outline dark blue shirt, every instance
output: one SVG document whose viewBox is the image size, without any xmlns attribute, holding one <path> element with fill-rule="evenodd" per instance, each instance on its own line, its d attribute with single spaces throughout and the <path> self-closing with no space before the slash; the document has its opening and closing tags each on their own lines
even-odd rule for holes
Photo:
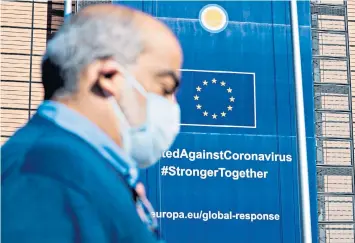
<svg viewBox="0 0 355 243">
<path fill-rule="evenodd" d="M 2 243 L 72 243 L 76 242 L 95 243 L 149 243 L 158 242 L 138 216 L 130 186 L 134 186 L 138 176 L 134 161 L 127 157 L 121 149 L 95 125 L 81 115 L 58 103 L 49 101 L 43 103 L 30 121 L 21 129 L 17 131 L 1 149 L 2 175 Z"/>
</svg>

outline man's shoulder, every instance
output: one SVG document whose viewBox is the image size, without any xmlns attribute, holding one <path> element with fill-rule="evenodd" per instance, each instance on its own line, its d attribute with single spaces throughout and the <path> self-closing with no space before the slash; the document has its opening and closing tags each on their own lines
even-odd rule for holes
<svg viewBox="0 0 355 243">
<path fill-rule="evenodd" d="M 44 149 L 52 150 L 57 147 L 59 147 L 56 149 L 63 150 L 60 145 L 55 143 L 66 139 L 63 131 L 59 127 L 55 126 L 51 123 L 45 119 L 37 115 L 34 115 L 29 122 L 15 132 L 9 139 L 1 148 L 2 160 L 1 159 L 2 171 L 2 176 L 10 174 L 15 170 L 17 170 L 25 161 L 29 153 L 30 154 L 34 154 L 38 153 L 38 159 L 42 160 L 40 154 L 45 155 L 45 153 L 41 153 L 46 150 Z"/>
<path fill-rule="evenodd" d="M 89 170 L 93 175 L 92 176 L 98 175 L 100 172 L 99 164 L 105 163 L 104 158 L 91 146 L 85 141 L 79 137 L 55 125 L 40 119 L 38 119 L 28 123 L 27 125 L 17 132 L 11 140 L 2 147 L 2 163 L 3 169 L 2 174 L 4 179 L 14 173 L 18 176 L 25 176 L 29 174 L 35 174 L 40 176 L 44 176 L 72 182 L 79 184 L 87 180 L 85 178 Z"/>
<path fill-rule="evenodd" d="M 23 157 L 23 155 L 32 150 L 41 149 L 44 145 L 48 150 L 48 148 L 57 146 L 61 146 L 63 141 L 71 140 L 71 142 L 75 141 L 74 137 L 69 135 L 65 130 L 49 121 L 36 114 L 30 121 L 21 128 L 17 130 L 1 148 L 1 151 L 4 159 L 12 157 Z"/>
<path fill-rule="evenodd" d="M 64 129 L 59 128 L 47 133 L 38 138 L 27 151 L 26 156 L 27 160 L 32 156 L 40 155 L 40 160 L 50 159 L 59 160 L 63 160 L 64 158 L 68 160 L 77 159 L 82 159 L 89 158 L 93 156 L 100 157 L 98 152 L 88 143 L 83 139 L 71 133 L 64 130 Z"/>
<path fill-rule="evenodd" d="M 20 172 L 26 174 L 36 174 L 50 177 L 76 184 L 80 185 L 88 181 L 87 177 L 91 177 L 93 180 L 99 176 L 102 171 L 100 164 L 107 163 L 98 151 L 97 151 L 91 146 L 83 140 L 69 133 L 68 134 L 56 133 L 58 136 L 40 138 L 27 152 L 23 159 L 24 159 Z"/>
</svg>

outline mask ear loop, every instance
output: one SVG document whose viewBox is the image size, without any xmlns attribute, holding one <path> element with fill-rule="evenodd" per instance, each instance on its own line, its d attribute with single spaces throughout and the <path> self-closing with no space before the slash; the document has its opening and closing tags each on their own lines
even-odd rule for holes
<svg viewBox="0 0 355 243">
<path fill-rule="evenodd" d="M 145 122 L 144 125 L 135 127 L 132 126 L 125 114 L 124 111 L 116 100 L 112 97 L 109 96 L 112 96 L 104 91 L 103 91 L 106 97 L 109 97 L 110 101 L 113 105 L 115 112 L 118 116 L 118 117 L 122 122 L 129 132 L 136 131 L 145 130 L 146 126 Z M 127 69 L 123 67 L 120 63 L 116 62 L 118 71 L 119 72 L 125 77 L 125 85 L 129 86 L 133 89 L 137 90 L 139 94 L 143 96 L 146 100 L 147 99 L 148 93 L 140 83 L 129 73 Z M 132 91 L 128 91 L 126 95 L 134 95 Z M 147 116 L 145 119 L 147 120 Z"/>
<path fill-rule="evenodd" d="M 98 81 L 97 81 L 92 88 L 92 91 L 103 97 L 107 97 L 112 106 L 114 110 L 114 112 L 117 117 L 120 131 L 120 135 L 122 140 L 123 149 L 129 154 L 131 153 L 131 144 L 130 137 L 129 132 L 130 134 L 131 127 L 126 117 L 117 102 L 115 98 L 110 94 L 101 88 Z M 112 76 L 112 74 L 104 75 L 106 74 L 101 74 L 99 75 L 103 75 L 107 78 L 113 77 Z"/>
<path fill-rule="evenodd" d="M 114 111 L 120 121 L 124 125 L 126 130 L 131 130 L 131 126 L 128 120 L 124 114 L 124 113 L 116 100 L 113 96 L 101 88 L 98 81 L 97 81 L 92 88 L 92 91 L 95 92 L 104 97 L 107 97 L 109 101 L 112 105 L 114 109 Z M 124 77 L 130 77 L 125 69 L 118 62 L 117 64 L 118 68 L 120 73 L 122 73 Z M 113 75 L 117 73 L 118 72 L 113 72 L 115 73 L 107 73 L 109 74 L 100 73 L 98 77 L 103 76 L 108 79 L 112 78 Z"/>
<path fill-rule="evenodd" d="M 125 123 L 126 128 L 129 127 L 129 124 L 117 102 L 113 96 L 104 90 L 103 90 L 99 84 L 99 83 L 98 79 L 94 84 L 91 89 L 92 92 L 100 96 L 108 98 L 109 102 L 111 103 L 115 113 L 123 123 Z M 99 76 L 103 75 L 105 74 L 99 74 Z"/>
<path fill-rule="evenodd" d="M 118 63 L 117 64 L 119 68 L 119 71 L 124 75 L 122 76 L 126 77 L 126 81 L 128 81 L 142 96 L 147 97 L 147 93 L 148 93 L 142 85 L 137 81 L 135 77 L 130 74 L 128 70 Z"/>
<path fill-rule="evenodd" d="M 113 108 L 116 115 L 120 121 L 125 127 L 125 129 L 129 130 L 130 129 L 130 125 L 122 110 L 118 104 L 115 98 L 110 94 L 104 90 L 99 86 L 98 82 L 97 81 L 93 88 L 97 86 L 96 90 L 105 97 L 107 97 Z M 111 78 L 112 76 L 113 75 L 109 75 L 99 74 L 104 76 L 107 78 Z"/>
<path fill-rule="evenodd" d="M 131 86 L 134 89 L 148 101 L 148 93 L 145 89 L 137 80 L 134 76 L 130 74 L 128 70 L 118 63 L 117 63 L 119 70 L 123 75 L 125 78 L 126 84 Z M 147 128 L 147 124 L 148 118 L 146 113 L 145 121 L 143 124 L 136 127 L 134 127 L 130 126 L 131 130 L 130 131 L 134 133 L 134 132 L 138 132 L 145 131 Z M 120 111 L 124 114 L 122 110 Z M 128 122 L 127 118 L 126 121 Z M 147 106 L 146 110 L 148 108 Z"/>
<path fill-rule="evenodd" d="M 129 75 L 128 76 L 129 83 L 130 81 L 133 87 L 134 85 L 134 87 L 140 94 L 146 98 L 147 97 L 147 93 L 148 93 L 144 88 L 133 76 Z"/>
<path fill-rule="evenodd" d="M 130 125 L 128 121 L 118 104 L 116 100 L 113 96 L 110 96 L 108 99 L 112 106 L 117 117 L 119 126 L 120 134 L 122 140 L 123 146 L 123 148 L 127 154 L 130 154 L 132 149 L 131 139 L 130 132 L 131 134 L 131 129 Z"/>
</svg>

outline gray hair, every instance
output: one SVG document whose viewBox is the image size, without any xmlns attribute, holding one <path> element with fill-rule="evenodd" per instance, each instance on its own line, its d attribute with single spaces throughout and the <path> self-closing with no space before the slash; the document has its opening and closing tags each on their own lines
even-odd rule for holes
<svg viewBox="0 0 355 243">
<path fill-rule="evenodd" d="M 43 61 L 49 59 L 49 61 L 58 67 L 60 76 L 64 83 L 62 87 L 54 93 L 56 97 L 69 95 L 77 91 L 79 75 L 85 67 L 96 60 L 111 57 L 120 63 L 124 67 L 135 63 L 140 54 L 143 50 L 143 43 L 137 27 L 135 25 L 132 20 L 133 17 L 126 14 L 121 16 L 111 14 L 105 15 L 82 15 L 74 16 L 71 21 L 63 25 L 53 38 L 49 41 Z M 49 80 L 43 80 L 46 82 L 52 82 Z"/>
</svg>

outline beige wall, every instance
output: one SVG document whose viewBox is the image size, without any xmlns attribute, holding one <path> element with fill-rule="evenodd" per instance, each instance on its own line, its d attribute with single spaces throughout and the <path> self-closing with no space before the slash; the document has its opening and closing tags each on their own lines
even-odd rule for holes
<svg viewBox="0 0 355 243">
<path fill-rule="evenodd" d="M 32 32 L 32 3 L 27 3 L 18 1 L 14 2 L 1 1 L 1 37 L 1 107 L 5 108 L 1 110 L 1 142 L 3 143 L 7 138 L 2 136 L 10 136 L 17 128 L 21 126 L 28 120 L 29 115 L 30 101 L 32 110 L 36 108 L 42 98 L 42 88 L 40 84 L 40 66 L 41 56 L 45 51 L 47 33 L 46 29 L 47 25 L 47 3 L 34 3 L 33 30 Z M 31 39 L 32 35 L 34 43 L 31 46 Z M 29 98 L 29 89 L 32 95 Z M 32 71 L 30 64 L 32 61 Z M 32 83 L 29 82 L 31 76 Z"/>
<path fill-rule="evenodd" d="M 322 155 L 318 160 L 318 164 L 333 166 L 349 166 L 349 168 L 330 168 L 318 167 L 318 191 L 326 193 L 353 193 L 353 171 L 351 167 L 351 155 L 355 152 L 350 150 L 350 142 L 345 140 L 343 141 L 325 141 L 318 144 L 318 148 L 323 148 Z M 347 1 L 348 7 L 348 22 L 350 45 L 350 59 L 351 71 L 351 83 L 352 87 L 349 94 L 337 94 L 327 91 L 314 93 L 321 96 L 321 105 L 320 109 L 336 111 L 349 110 L 349 103 L 348 96 L 355 96 L 355 21 L 355 4 L 355 0 Z M 324 196 L 319 196 L 319 221 L 340 221 L 350 222 L 354 220 L 354 207 L 353 196 L 345 196 L 328 195 Z M 354 125 L 350 123 L 350 114 L 343 113 L 319 112 L 322 113 L 321 120 L 318 124 L 320 128 L 317 135 L 322 137 L 329 138 L 333 137 L 340 138 L 351 138 L 350 127 Z M 326 32 L 319 34 L 319 55 L 331 57 L 346 57 L 346 37 L 345 33 L 334 33 Z M 345 60 L 325 60 L 320 62 L 320 82 L 325 83 L 344 84 L 348 84 L 347 63 Z M 354 225 L 338 223 L 320 226 L 321 243 L 325 242 L 330 243 L 354 243 Z M 330 30 L 345 31 L 344 16 L 321 15 L 318 24 L 318 28 L 324 30 Z M 343 4 L 343 1 L 329 0 L 321 0 L 317 2 L 328 4 Z M 355 99 L 352 99 L 353 112 L 355 110 Z M 331 69 L 327 71 L 323 69 Z"/>
</svg>

